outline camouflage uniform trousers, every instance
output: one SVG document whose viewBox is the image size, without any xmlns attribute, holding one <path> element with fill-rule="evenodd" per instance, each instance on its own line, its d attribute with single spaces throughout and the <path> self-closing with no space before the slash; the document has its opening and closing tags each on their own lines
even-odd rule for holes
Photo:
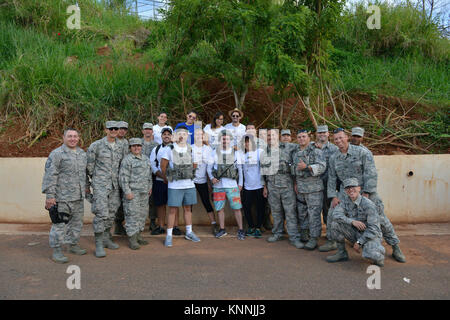
<svg viewBox="0 0 450 320">
<path fill-rule="evenodd" d="M 316 238 L 320 237 L 322 228 L 321 217 L 322 206 L 323 198 L 323 191 L 319 191 L 317 192 L 305 193 L 301 193 L 297 194 L 297 201 L 298 219 L 300 226 L 301 230 L 309 229 L 311 238 Z"/>
<path fill-rule="evenodd" d="M 353 244 L 361 237 L 362 233 L 353 226 L 342 222 L 332 221 L 330 227 L 330 233 L 332 239 L 338 242 L 344 242 L 346 238 L 349 241 Z M 385 254 L 385 249 L 381 243 L 382 239 L 381 234 L 376 238 L 368 241 L 362 245 L 362 257 L 367 259 L 376 260 L 374 261 L 384 260 Z"/>
<path fill-rule="evenodd" d="M 384 206 L 382 201 L 376 193 L 370 193 L 369 198 L 377 207 L 380 218 L 380 224 L 382 235 L 388 245 L 392 246 L 397 244 L 401 242 L 395 232 L 393 225 L 387 217 L 384 212 Z M 330 207 L 329 209 L 327 221 L 327 231 L 326 233 L 327 239 L 331 240 L 331 224 L 332 220 L 333 208 Z M 341 197 L 338 193 L 338 198 L 341 199 Z"/>
<path fill-rule="evenodd" d="M 67 223 L 67 227 L 65 223 L 52 224 L 52 226 L 49 235 L 49 244 L 51 248 L 56 248 L 60 247 L 63 243 L 75 245 L 79 242 L 81 230 L 83 225 L 84 207 L 84 200 L 75 200 L 77 201 L 58 202 L 57 204 L 59 212 L 63 212 L 68 214 L 71 216 L 69 222 Z"/>
<path fill-rule="evenodd" d="M 327 187 L 326 189 L 327 183 L 327 182 L 326 178 L 323 182 L 325 187 L 323 191 L 322 190 L 323 196 L 322 211 L 323 221 L 326 226 L 327 222 L 327 219 L 329 210 L 331 203 L 331 199 L 328 199 L 327 194 Z"/>
<path fill-rule="evenodd" d="M 134 196 L 133 200 L 128 200 L 125 198 L 123 198 L 123 203 L 125 215 L 125 228 L 128 236 L 131 236 L 144 230 L 146 218 L 149 210 L 149 197 L 148 193 L 144 193 L 132 192 Z"/>
<path fill-rule="evenodd" d="M 121 200 L 120 205 L 116 213 L 115 218 L 115 222 L 118 223 L 122 223 L 124 220 L 125 219 L 124 216 L 123 201 Z M 124 198 L 123 197 L 123 192 L 121 188 L 120 189 L 119 193 L 120 199 Z"/>
<path fill-rule="evenodd" d="M 286 226 L 290 241 L 294 241 L 300 238 L 298 230 L 298 224 L 296 208 L 296 196 L 293 188 L 282 188 L 278 187 L 272 188 L 269 185 L 268 194 L 268 200 L 272 213 L 273 221 L 273 225 L 272 234 L 281 236 L 283 232 L 284 228 L 284 219 L 286 219 Z M 283 209 L 284 211 L 284 217 L 283 214 Z"/>
<path fill-rule="evenodd" d="M 383 237 L 387 244 L 388 244 L 392 246 L 397 244 L 401 242 L 395 232 L 394 228 L 392 224 L 385 214 L 384 211 L 384 207 L 383 203 L 381 199 L 378 195 L 377 193 L 372 193 L 369 195 L 369 199 L 376 205 L 380 218 L 380 224 Z"/>
<path fill-rule="evenodd" d="M 105 231 L 105 229 L 110 229 L 114 221 L 116 213 L 121 203 L 120 198 L 120 194 L 119 189 L 115 189 L 107 190 L 103 189 L 97 190 L 94 187 L 93 193 L 92 208 L 92 212 L 95 216 L 93 220 L 93 228 L 95 233 L 101 233 Z"/>
</svg>

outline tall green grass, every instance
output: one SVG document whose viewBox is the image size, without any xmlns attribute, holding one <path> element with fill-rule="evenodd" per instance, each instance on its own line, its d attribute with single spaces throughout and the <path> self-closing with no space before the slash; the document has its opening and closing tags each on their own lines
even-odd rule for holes
<svg viewBox="0 0 450 320">
<path fill-rule="evenodd" d="M 445 106 L 450 107 L 450 70 L 448 62 L 435 62 L 420 55 L 402 56 L 391 57 L 389 56 L 365 56 L 358 52 L 353 53 L 346 51 L 335 49 L 332 54 L 332 58 L 339 72 L 339 76 L 341 83 L 336 84 L 341 88 L 350 91 L 361 91 L 376 94 L 382 94 L 416 100 L 420 99 L 423 102 L 440 106 Z"/>
<path fill-rule="evenodd" d="M 392 4 L 385 1 L 376 1 L 372 3 L 380 7 L 381 29 L 368 29 L 367 25 L 367 21 L 370 15 L 367 11 L 368 3 L 363 1 L 357 2 L 343 13 L 343 22 L 339 26 L 339 35 L 335 41 L 335 45 L 343 49 L 350 51 L 358 51 L 367 56 L 397 56 L 420 55 L 438 62 L 450 60 L 450 41 L 441 34 L 438 27 L 439 20 L 435 19 L 431 20 L 427 17 L 408 0 L 404 2 Z"/>
</svg>

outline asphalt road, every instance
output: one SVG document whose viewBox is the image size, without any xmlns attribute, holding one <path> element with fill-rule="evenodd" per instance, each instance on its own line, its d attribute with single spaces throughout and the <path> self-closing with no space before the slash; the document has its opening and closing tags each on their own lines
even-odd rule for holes
<svg viewBox="0 0 450 320">
<path fill-rule="evenodd" d="M 175 236 L 173 248 L 164 248 L 162 236 L 145 236 L 151 243 L 136 252 L 128 248 L 126 237 L 114 237 L 121 247 L 114 251 L 107 249 L 107 258 L 98 259 L 94 255 L 94 241 L 92 236 L 82 236 L 80 245 L 88 250 L 88 254 L 81 256 L 66 253 L 70 260 L 68 264 L 56 264 L 50 260 L 51 250 L 48 245 L 48 236 L 42 234 L 0 235 L 0 300 L 18 299 L 184 299 L 192 300 L 227 299 L 435 299 L 450 299 L 450 235 L 430 236 L 401 236 L 401 247 L 407 259 L 407 263 L 401 264 L 391 258 L 392 249 L 385 244 L 387 253 L 384 267 L 380 271 L 380 289 L 368 289 L 367 282 L 370 275 L 366 269 L 371 265 L 347 245 L 350 261 L 332 264 L 326 262 L 325 257 L 330 254 L 296 249 L 285 240 L 272 244 L 265 241 L 269 234 L 265 232 L 262 239 L 249 238 L 240 242 L 232 231 L 226 238 L 216 239 L 204 232 L 198 232 L 203 241 L 194 243 Z M 68 290 L 66 283 L 71 274 L 65 272 L 71 264 L 80 267 L 80 289 Z"/>
</svg>

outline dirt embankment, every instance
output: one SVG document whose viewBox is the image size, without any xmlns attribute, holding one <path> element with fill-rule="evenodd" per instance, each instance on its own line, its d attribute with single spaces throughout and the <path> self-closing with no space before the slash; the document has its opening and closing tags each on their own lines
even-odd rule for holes
<svg viewBox="0 0 450 320">
<path fill-rule="evenodd" d="M 335 97 L 337 112 L 348 117 L 357 110 L 365 113 L 360 125 L 365 127 L 364 120 L 367 124 L 367 118 L 373 117 L 375 122 L 383 123 L 387 121 L 422 120 L 426 118 L 426 114 L 431 115 L 436 108 L 412 101 L 402 100 L 398 98 L 379 95 L 375 97 L 364 93 L 349 93 L 346 100 Z M 294 134 L 299 128 L 312 128 L 311 119 L 301 101 L 292 113 L 290 108 L 297 102 L 293 99 L 284 102 L 284 106 L 274 103 L 271 98 L 273 91 L 271 87 L 266 88 L 251 88 L 246 96 L 243 123 L 253 122 L 258 128 L 283 128 L 286 119 L 290 118 L 288 126 Z M 18 118 L 4 121 L 5 125 L 0 131 L 0 157 L 47 157 L 50 151 L 62 144 L 62 128 L 52 127 L 48 128 L 45 135 L 36 140 L 30 139 L 26 124 Z M 230 122 L 228 111 L 234 108 L 235 104 L 233 94 L 224 82 L 217 80 L 208 80 L 201 85 L 207 93 L 202 102 L 204 107 L 199 113 L 200 118 L 205 124 L 210 122 L 217 111 L 222 111 L 225 115 L 225 123 Z M 427 153 L 427 145 L 414 138 L 409 144 L 397 139 L 393 140 L 388 137 L 393 136 L 390 132 L 385 132 L 386 143 L 379 143 L 376 136 L 372 136 L 366 125 L 367 139 L 364 143 L 370 147 L 374 154 L 410 154 Z M 332 104 L 328 104 L 322 111 L 327 119 L 334 115 Z M 92 141 L 80 141 L 81 148 L 86 149 Z M 315 118 L 320 125 L 324 120 L 320 116 Z M 175 117 L 182 120 L 184 116 L 179 114 Z M 440 153 L 448 153 L 450 150 L 441 150 Z M 351 122 L 355 125 L 359 124 L 357 120 Z M 296 137 L 293 135 L 293 143 Z M 333 126 L 328 122 L 329 127 Z M 392 140 L 392 144 L 388 142 Z"/>
</svg>

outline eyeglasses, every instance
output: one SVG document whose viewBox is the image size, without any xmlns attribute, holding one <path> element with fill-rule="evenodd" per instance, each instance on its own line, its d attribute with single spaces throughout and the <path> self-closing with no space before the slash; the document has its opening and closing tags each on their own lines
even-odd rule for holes
<svg viewBox="0 0 450 320">
<path fill-rule="evenodd" d="M 335 129 L 334 129 L 333 133 L 335 133 L 335 134 L 339 132 L 343 132 L 345 130 L 342 128 L 337 128 Z"/>
<path fill-rule="evenodd" d="M 108 129 L 111 131 L 116 131 L 120 129 L 117 127 L 113 127 Z"/>
</svg>

